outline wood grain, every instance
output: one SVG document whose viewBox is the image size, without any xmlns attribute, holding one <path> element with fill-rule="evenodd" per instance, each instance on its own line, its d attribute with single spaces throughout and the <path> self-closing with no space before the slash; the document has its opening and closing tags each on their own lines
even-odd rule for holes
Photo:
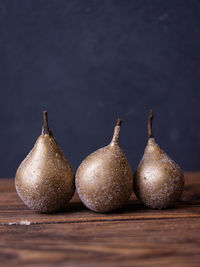
<svg viewBox="0 0 200 267">
<path fill-rule="evenodd" d="M 0 186 L 0 261 L 2 266 L 11 266 L 15 265 L 26 266 L 56 266 L 54 265 L 66 266 L 160 266 L 164 264 L 167 266 L 200 266 L 200 173 L 186 173 L 186 183 L 184 193 L 180 202 L 173 208 L 161 211 L 151 210 L 142 206 L 133 196 L 124 208 L 116 212 L 105 214 L 100 214 L 94 213 L 86 209 L 81 203 L 77 195 L 75 195 L 72 201 L 65 211 L 59 213 L 49 214 L 40 214 L 30 210 L 20 201 L 15 191 L 13 179 L 0 179 Z M 27 221 L 31 225 L 23 225 L 23 221 Z"/>
</svg>

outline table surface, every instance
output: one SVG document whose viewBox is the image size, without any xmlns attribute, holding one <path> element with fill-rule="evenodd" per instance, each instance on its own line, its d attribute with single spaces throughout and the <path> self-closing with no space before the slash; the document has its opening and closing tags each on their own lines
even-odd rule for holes
<svg viewBox="0 0 200 267">
<path fill-rule="evenodd" d="M 60 213 L 48 214 L 41 214 L 28 209 L 20 200 L 15 192 L 14 183 L 14 179 L 0 179 L 0 260 L 1 266 L 11 266 L 15 265 L 26 266 L 93 266 L 160 266 L 164 264 L 167 266 L 200 266 L 200 173 L 186 173 L 185 178 L 186 182 L 185 189 L 180 202 L 173 208 L 165 210 L 151 210 L 145 207 L 135 199 L 134 194 L 123 208 L 115 212 L 107 214 L 99 214 L 91 211 L 84 207 L 76 193 L 66 210 Z"/>
</svg>

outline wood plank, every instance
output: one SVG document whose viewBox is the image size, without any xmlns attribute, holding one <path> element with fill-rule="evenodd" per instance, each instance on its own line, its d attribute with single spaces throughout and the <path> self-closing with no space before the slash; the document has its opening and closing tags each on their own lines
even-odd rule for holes
<svg viewBox="0 0 200 267">
<path fill-rule="evenodd" d="M 159 266 L 166 263 L 166 266 L 199 266 L 200 241 L 199 222 L 194 219 L 176 220 L 158 220 L 113 222 L 108 222 L 86 223 L 82 224 L 78 223 L 68 224 L 17 226 L 0 226 L 0 232 L 1 236 L 0 243 L 0 252 L 1 263 L 4 267 L 7 263 L 11 264 L 28 265 L 45 264 L 45 266 L 53 266 L 57 264 L 71 266 Z"/>
<path fill-rule="evenodd" d="M 148 209 L 144 207 L 137 201 L 133 195 L 130 201 L 121 210 L 107 214 L 100 214 L 92 212 L 85 208 L 81 203 L 77 195 L 75 195 L 72 201 L 65 211 L 60 213 L 48 214 L 42 214 L 29 210 L 20 200 L 15 191 L 13 179 L 0 179 L 0 260 L 1 266 L 54 266 L 58 265 L 63 266 L 116 266 L 200 266 L 200 233 L 199 229 L 200 223 L 200 173 L 186 173 L 186 184 L 183 196 L 174 208 L 160 211 Z M 23 225 L 24 220 L 30 222 L 30 225 Z"/>
</svg>

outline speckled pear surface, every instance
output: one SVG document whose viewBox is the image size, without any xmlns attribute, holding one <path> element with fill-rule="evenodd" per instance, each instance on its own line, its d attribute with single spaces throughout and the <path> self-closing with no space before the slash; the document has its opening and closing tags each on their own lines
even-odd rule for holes
<svg viewBox="0 0 200 267">
<path fill-rule="evenodd" d="M 16 173 L 15 181 L 16 191 L 23 202 L 31 209 L 41 212 L 51 212 L 59 210 L 65 207 L 74 194 L 75 189 L 74 172 L 57 143 L 51 131 L 45 131 L 43 127 L 43 131 L 37 140 L 32 150 L 20 165 Z"/>
<path fill-rule="evenodd" d="M 183 173 L 179 166 L 159 147 L 152 136 L 152 122 L 153 116 L 152 111 L 150 115 L 149 128 L 149 139 L 146 147 L 144 153 L 143 157 L 134 175 L 134 190 L 136 195 L 138 199 L 142 201 L 144 205 L 154 209 L 161 209 L 169 207 L 173 205 L 180 197 L 182 193 L 184 185 L 184 178 Z"/>
<path fill-rule="evenodd" d="M 133 176 L 131 168 L 125 155 L 123 151 L 119 145 L 119 138 L 121 121 L 118 120 L 111 143 L 107 146 L 99 149 L 90 155 L 82 162 L 77 171 L 76 176 L 76 186 L 79 196 L 84 204 L 90 209 L 96 212 L 108 212 L 116 209 L 122 206 L 130 197 L 132 191 L 133 183 Z"/>
</svg>

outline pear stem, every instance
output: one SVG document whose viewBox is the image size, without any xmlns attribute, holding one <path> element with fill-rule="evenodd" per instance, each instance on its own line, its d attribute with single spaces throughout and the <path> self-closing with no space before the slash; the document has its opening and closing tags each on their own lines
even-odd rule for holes
<svg viewBox="0 0 200 267">
<path fill-rule="evenodd" d="M 50 135 L 50 132 L 48 122 L 48 112 L 47 111 L 43 111 L 43 120 L 44 122 L 42 128 L 42 132 L 43 134 L 47 134 Z"/>
<path fill-rule="evenodd" d="M 120 133 L 120 129 L 122 122 L 123 121 L 119 118 L 118 117 L 116 125 L 114 129 L 114 132 L 113 137 L 111 143 L 114 144 L 118 144 L 119 142 Z"/>
<path fill-rule="evenodd" d="M 148 126 L 148 139 L 153 138 L 152 128 L 152 124 L 153 118 L 154 117 L 152 109 L 149 111 Z"/>
</svg>

